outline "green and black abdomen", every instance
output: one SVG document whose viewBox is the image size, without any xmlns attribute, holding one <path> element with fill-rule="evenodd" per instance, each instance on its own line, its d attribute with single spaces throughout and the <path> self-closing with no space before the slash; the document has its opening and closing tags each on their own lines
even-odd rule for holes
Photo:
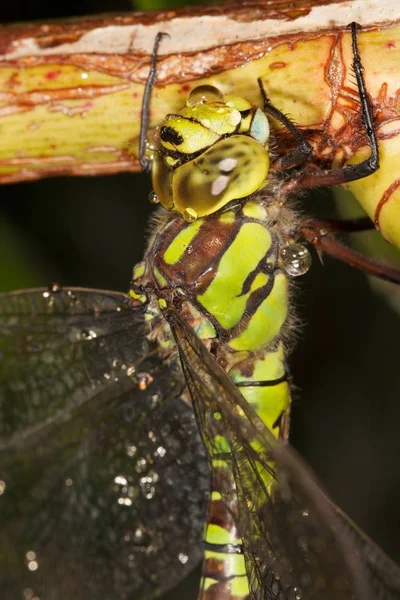
<svg viewBox="0 0 400 600">
<path fill-rule="evenodd" d="M 268 203 L 268 199 L 257 198 L 257 202 L 247 199 L 223 211 L 189 223 L 178 216 L 170 221 L 155 237 L 147 259 L 147 270 L 157 288 L 156 295 L 170 306 L 174 306 L 202 339 L 254 409 L 276 437 L 286 437 L 290 404 L 290 393 L 285 366 L 284 330 L 288 321 L 288 277 L 281 265 L 280 252 L 288 228 L 283 231 L 275 214 L 278 204 Z M 229 444 L 222 435 L 214 441 L 208 452 L 212 457 L 212 475 L 209 516 L 204 538 L 205 550 L 200 596 L 201 600 L 217 597 L 223 600 L 244 600 L 249 597 L 249 582 L 247 577 L 239 522 L 234 472 Z M 272 482 L 270 474 L 261 470 L 259 475 L 268 488 Z M 219 489 L 224 481 L 224 490 Z"/>
</svg>

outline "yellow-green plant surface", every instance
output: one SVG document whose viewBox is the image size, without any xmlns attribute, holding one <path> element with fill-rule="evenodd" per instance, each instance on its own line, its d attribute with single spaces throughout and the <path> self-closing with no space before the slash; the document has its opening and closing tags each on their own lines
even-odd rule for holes
<svg viewBox="0 0 400 600">
<path fill-rule="evenodd" d="M 0 59 L 0 180 L 7 182 L 33 179 L 55 174 L 97 174 L 138 170 L 138 141 L 143 90 L 148 73 L 148 57 L 88 54 L 45 54 L 41 56 L 14 55 L 11 51 L 10 58 Z M 350 34 L 344 29 L 316 34 L 305 33 L 275 38 L 271 41 L 245 42 L 183 55 L 165 53 L 160 55 L 158 84 L 152 97 L 150 142 L 157 143 L 157 133 L 154 129 L 168 113 L 182 109 L 190 90 L 197 85 L 208 83 L 217 86 L 223 93 L 243 96 L 253 103 L 261 102 L 257 81 L 261 77 L 273 103 L 303 128 L 314 143 L 317 157 L 335 163 L 358 162 L 368 151 L 359 112 L 359 104 L 352 76 Z M 348 186 L 388 241 L 400 247 L 400 199 L 399 195 L 400 173 L 399 98 L 400 28 L 395 26 L 360 32 L 359 43 L 367 87 L 373 103 L 380 146 L 381 168 L 376 174 Z"/>
</svg>

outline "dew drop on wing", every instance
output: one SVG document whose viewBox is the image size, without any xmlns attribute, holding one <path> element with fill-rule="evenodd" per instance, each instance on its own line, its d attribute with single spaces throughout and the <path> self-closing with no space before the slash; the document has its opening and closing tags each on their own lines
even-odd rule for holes
<svg viewBox="0 0 400 600">
<path fill-rule="evenodd" d="M 53 294 L 57 294 L 61 292 L 62 290 L 62 285 L 56 282 L 52 282 L 54 283 L 49 284 L 48 288 L 48 292 Z"/>
<path fill-rule="evenodd" d="M 133 444 L 130 444 L 126 445 L 126 453 L 128 457 L 134 457 L 137 451 L 137 447 Z"/>
<path fill-rule="evenodd" d="M 48 590 L 56 597 L 68 598 L 72 588 L 76 599 L 110 597 L 110 589 L 117 585 L 119 599 L 132 597 L 132 590 L 150 590 L 176 582 L 200 557 L 208 478 L 208 466 L 192 412 L 184 401 L 178 399 L 183 383 L 177 367 L 172 371 L 158 355 L 149 352 L 149 345 L 137 328 L 142 312 L 131 311 L 122 297 L 77 289 L 73 305 L 66 289 L 54 295 L 45 290 L 19 294 L 11 298 L 11 309 L 33 321 L 45 322 L 50 335 L 43 337 L 30 330 L 26 336 L 14 336 L 15 342 L 9 361 L 17 358 L 29 345 L 33 382 L 45 383 L 52 409 L 60 408 L 65 419 L 49 423 L 49 437 L 40 445 L 33 446 L 6 470 L 1 473 L 0 495 L 12 517 L 4 526 L 9 550 L 18 554 L 12 574 L 2 573 L 2 586 L 7 588 L 4 597 L 48 600 Z M 30 392 L 29 410 L 22 413 L 20 427 L 47 421 L 42 388 L 37 384 Z M 16 377 L 8 385 L 11 394 L 24 397 L 27 385 L 26 370 L 21 365 Z M 13 469 L 21 469 L 33 477 L 15 479 Z M 137 528 L 143 531 L 141 545 L 132 541 Z M 36 552 L 29 565 L 38 572 L 28 569 L 25 557 L 28 551 Z M 23 540 L 19 537 L 15 525 L 17 518 L 24 530 Z M 136 369 L 141 373 L 143 391 L 137 387 Z M 160 432 L 167 422 L 170 430 L 167 438 Z M 40 469 L 40 460 L 46 460 L 51 469 Z M 178 555 L 189 557 L 187 563 L 179 560 Z M 7 327 L 13 327 L 12 316 L 7 319 Z M 189 507 L 187 491 L 192 494 Z"/>
<path fill-rule="evenodd" d="M 154 380 L 150 373 L 145 372 L 141 372 L 137 374 L 137 385 L 139 390 L 141 391 L 145 391 L 148 387 Z"/>
<path fill-rule="evenodd" d="M 78 298 L 75 292 L 71 290 L 67 290 L 67 294 L 69 301 L 70 306 L 73 306 L 78 300 Z"/>
</svg>

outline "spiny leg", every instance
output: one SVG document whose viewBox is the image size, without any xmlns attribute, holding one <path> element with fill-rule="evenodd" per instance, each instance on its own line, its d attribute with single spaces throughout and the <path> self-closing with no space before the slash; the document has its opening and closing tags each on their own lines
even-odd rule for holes
<svg viewBox="0 0 400 600">
<path fill-rule="evenodd" d="M 318 251 L 322 251 L 329 255 L 346 263 L 368 274 L 396 284 L 400 284 L 400 270 L 390 266 L 381 264 L 351 248 L 337 237 L 337 233 L 352 233 L 369 230 L 374 228 L 373 224 L 368 218 L 364 218 L 346 220 L 305 218 L 300 228 L 302 234 L 305 240 L 313 244 Z"/>
<path fill-rule="evenodd" d="M 305 239 L 310 242 L 318 249 L 366 273 L 394 283 L 400 283 L 400 271 L 395 268 L 377 263 L 372 259 L 361 254 L 348 246 L 336 236 L 340 233 L 353 233 L 374 228 L 369 218 L 364 218 L 345 220 L 335 220 L 306 218 L 301 226 L 301 231 Z M 359 92 L 362 110 L 362 117 L 371 150 L 370 156 L 360 163 L 322 171 L 306 172 L 287 184 L 285 192 L 303 188 L 309 189 L 321 186 L 325 186 L 343 183 L 365 177 L 376 171 L 379 167 L 379 153 L 376 135 L 374 128 L 371 104 L 367 95 L 357 43 L 357 23 L 351 23 L 352 35 L 353 65 Z"/>
<path fill-rule="evenodd" d="M 369 217 L 356 217 L 358 218 L 342 219 L 322 219 L 312 218 L 306 219 L 306 224 L 311 224 L 314 226 L 324 228 L 333 233 L 352 233 L 370 230 L 374 230 L 375 228 Z"/>
<path fill-rule="evenodd" d="M 353 58 L 353 68 L 355 73 L 362 111 L 362 118 L 371 151 L 370 156 L 358 164 L 324 170 L 316 169 L 303 172 L 293 178 L 285 187 L 285 194 L 298 189 L 308 189 L 339 184 L 363 178 L 375 172 L 379 167 L 379 153 L 377 139 L 373 122 L 372 106 L 368 97 L 362 70 L 362 65 L 357 43 L 357 23 L 351 23 Z M 307 161 L 312 154 L 312 148 L 302 133 L 291 120 L 278 109 L 272 105 L 263 86 L 261 79 L 257 80 L 264 102 L 264 111 L 284 125 L 291 135 L 297 142 L 296 148 L 284 157 L 277 160 L 274 166 L 279 171 L 299 166 Z"/>
<path fill-rule="evenodd" d="M 264 103 L 263 108 L 264 112 L 281 123 L 289 132 L 296 141 L 297 145 L 295 149 L 285 156 L 277 160 L 274 164 L 274 169 L 281 171 L 300 165 L 305 162 L 312 155 L 313 151 L 312 146 L 308 143 L 303 134 L 292 121 L 271 103 L 262 82 L 261 78 L 258 78 L 257 80 Z"/>
<path fill-rule="evenodd" d="M 142 104 L 139 143 L 139 159 L 142 170 L 148 173 L 151 169 L 152 161 L 146 157 L 146 142 L 149 120 L 150 99 L 156 77 L 158 49 L 161 42 L 162 38 L 169 35 L 168 33 L 158 32 L 156 36 L 152 52 L 149 75 L 147 79 L 144 91 Z"/>
<path fill-rule="evenodd" d="M 371 104 L 366 91 L 366 87 L 362 69 L 362 64 L 358 49 L 357 38 L 357 24 L 353 22 L 351 25 L 353 57 L 353 66 L 360 98 L 363 124 L 365 128 L 371 152 L 370 156 L 366 159 L 357 164 L 324 170 L 315 170 L 302 173 L 294 183 L 291 189 L 309 189 L 340 184 L 352 181 L 366 177 L 372 174 L 379 169 L 379 152 L 377 138 L 373 121 L 373 113 Z"/>
</svg>

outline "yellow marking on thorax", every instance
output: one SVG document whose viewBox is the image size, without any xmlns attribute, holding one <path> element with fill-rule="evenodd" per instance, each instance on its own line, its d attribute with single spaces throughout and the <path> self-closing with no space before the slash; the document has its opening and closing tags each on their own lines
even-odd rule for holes
<svg viewBox="0 0 400 600">
<path fill-rule="evenodd" d="M 135 280 L 143 276 L 145 272 L 145 266 L 144 262 L 141 262 L 134 266 L 133 271 L 133 279 Z"/>
<path fill-rule="evenodd" d="M 242 350 L 257 351 L 267 346 L 279 333 L 287 315 L 288 305 L 288 299 L 287 282 L 286 277 L 283 273 L 279 273 L 275 278 L 274 284 L 273 288 L 267 298 L 263 301 L 249 321 L 243 332 L 235 338 L 229 341 L 230 348 L 238 351 Z"/>
<path fill-rule="evenodd" d="M 147 295 L 137 293 L 132 289 L 129 290 L 129 295 L 132 299 L 136 300 L 142 304 L 145 304 L 147 301 Z"/>
<path fill-rule="evenodd" d="M 168 247 L 164 254 L 163 258 L 166 264 L 172 265 L 177 263 L 184 255 L 188 246 L 194 239 L 203 223 L 201 219 L 199 219 L 181 230 Z"/>
<path fill-rule="evenodd" d="M 233 242 L 221 258 L 215 277 L 204 294 L 197 296 L 198 300 L 206 309 L 224 328 L 229 329 L 238 323 L 243 316 L 247 300 L 253 290 L 263 285 L 262 281 L 266 282 L 266 275 L 257 276 L 252 289 L 246 295 L 242 295 L 243 284 L 250 273 L 255 270 L 261 260 L 265 255 L 271 244 L 271 234 L 259 223 L 244 223 Z"/>
<path fill-rule="evenodd" d="M 232 224 L 234 223 L 236 219 L 236 215 L 235 212 L 230 210 L 230 211 L 223 212 L 219 218 L 219 221 L 224 224 Z"/>
<path fill-rule="evenodd" d="M 247 201 L 249 202 L 245 203 L 242 209 L 243 215 L 249 218 L 253 218 L 262 221 L 267 218 L 267 213 L 265 208 L 261 204 L 251 201 Z"/>
<path fill-rule="evenodd" d="M 167 287 L 168 283 L 167 281 L 161 272 L 157 267 L 154 267 L 153 272 L 155 278 L 160 287 Z"/>
</svg>

